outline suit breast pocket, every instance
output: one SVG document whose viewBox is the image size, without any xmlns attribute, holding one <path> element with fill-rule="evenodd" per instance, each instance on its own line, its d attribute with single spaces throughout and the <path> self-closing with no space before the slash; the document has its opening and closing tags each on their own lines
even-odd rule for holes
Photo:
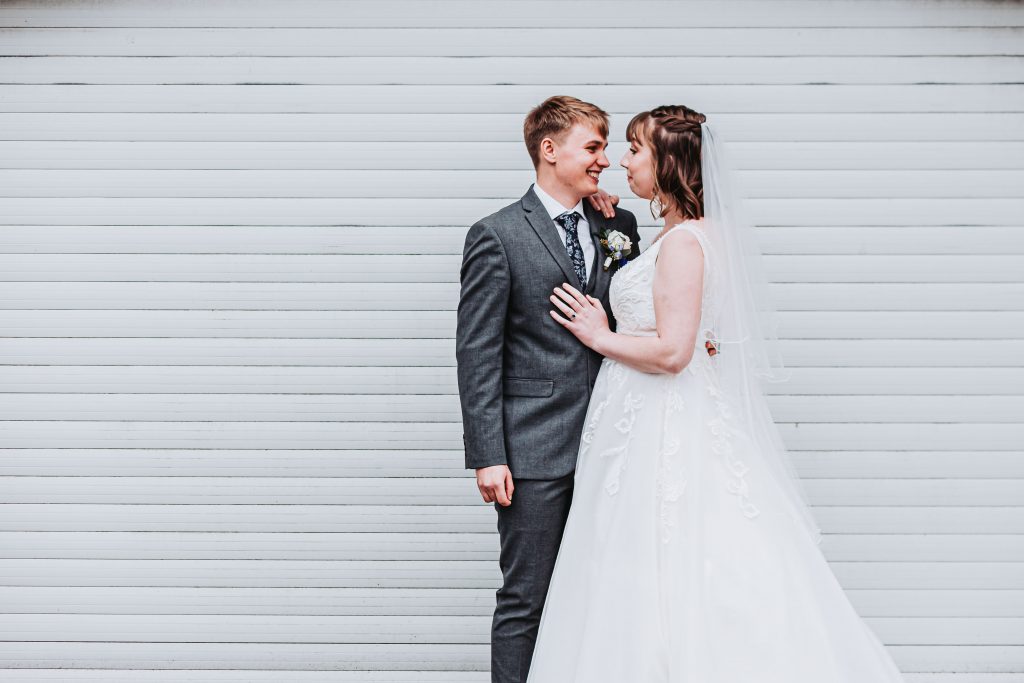
<svg viewBox="0 0 1024 683">
<path fill-rule="evenodd" d="M 514 377 L 505 377 L 503 380 L 503 394 L 510 396 L 539 397 L 550 397 L 553 393 L 554 381 L 549 379 L 524 378 Z"/>
</svg>

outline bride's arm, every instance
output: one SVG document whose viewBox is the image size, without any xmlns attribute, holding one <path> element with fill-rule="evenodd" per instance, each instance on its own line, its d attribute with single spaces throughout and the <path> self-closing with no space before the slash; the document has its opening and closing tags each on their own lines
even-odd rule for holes
<svg viewBox="0 0 1024 683">
<path fill-rule="evenodd" d="M 671 232 L 662 237 L 669 240 L 661 245 L 656 264 L 653 291 L 658 336 L 651 337 L 631 336 L 610 331 L 607 316 L 598 300 L 582 294 L 572 287 L 556 288 L 551 300 L 564 316 L 552 310 L 551 315 L 585 344 L 600 354 L 645 372 L 675 374 L 683 370 L 691 360 L 700 322 L 703 273 L 703 254 L 699 243 L 692 233 L 685 230 L 676 230 L 683 237 L 674 237 Z"/>
</svg>

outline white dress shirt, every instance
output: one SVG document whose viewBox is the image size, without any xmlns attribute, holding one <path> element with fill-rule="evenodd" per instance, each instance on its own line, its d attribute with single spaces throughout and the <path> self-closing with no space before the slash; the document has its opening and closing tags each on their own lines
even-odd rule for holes
<svg viewBox="0 0 1024 683">
<path fill-rule="evenodd" d="M 593 239 L 590 233 L 590 228 L 583 209 L 582 199 L 571 209 L 565 207 L 546 192 L 535 182 L 533 186 L 534 191 L 547 211 L 554 224 L 564 248 L 566 241 L 566 233 L 564 228 L 553 219 L 567 211 L 576 211 L 581 217 L 577 225 L 577 233 L 584 257 L 586 275 L 588 282 L 592 268 L 595 254 L 595 248 Z M 576 282 L 570 282 L 571 285 L 576 286 Z"/>
</svg>

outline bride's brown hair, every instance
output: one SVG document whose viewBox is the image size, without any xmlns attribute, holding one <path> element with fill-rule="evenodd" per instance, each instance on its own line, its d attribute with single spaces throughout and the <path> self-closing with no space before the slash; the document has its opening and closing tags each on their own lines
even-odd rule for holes
<svg viewBox="0 0 1024 683">
<path fill-rule="evenodd" d="M 656 214 L 655 203 L 660 195 L 666 201 L 655 218 L 663 217 L 673 208 L 678 209 L 684 219 L 702 219 L 704 214 L 703 188 L 701 170 L 701 153 L 702 133 L 700 124 L 706 121 L 705 115 L 682 105 L 663 105 L 649 111 L 639 113 L 627 124 L 626 135 L 628 141 L 651 145 L 654 162 L 655 196 L 651 201 L 652 215 Z"/>
</svg>

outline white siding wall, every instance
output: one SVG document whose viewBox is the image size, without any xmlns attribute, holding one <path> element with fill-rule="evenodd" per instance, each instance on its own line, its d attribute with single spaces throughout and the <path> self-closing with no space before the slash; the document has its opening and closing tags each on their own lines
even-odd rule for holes
<svg viewBox="0 0 1024 683">
<path fill-rule="evenodd" d="M 452 340 L 462 238 L 469 223 L 520 196 L 532 175 L 519 135 L 523 112 L 549 94 L 572 93 L 613 111 L 612 162 L 621 157 L 623 128 L 632 112 L 662 103 L 684 103 L 709 114 L 740 158 L 780 304 L 794 381 L 773 396 L 772 407 L 807 483 L 826 534 L 823 549 L 852 600 L 915 683 L 1024 681 L 1024 166 L 1023 5 L 1014 2 L 922 1 L 511 2 L 454 0 L 350 2 L 296 1 L 26 2 L 0 1 L 0 570 L 0 679 L 23 681 L 487 681 L 489 624 L 498 578 L 494 516 L 463 469 Z M 608 189 L 629 194 L 617 165 L 609 174 Z M 644 203 L 625 201 L 643 219 Z"/>
</svg>

